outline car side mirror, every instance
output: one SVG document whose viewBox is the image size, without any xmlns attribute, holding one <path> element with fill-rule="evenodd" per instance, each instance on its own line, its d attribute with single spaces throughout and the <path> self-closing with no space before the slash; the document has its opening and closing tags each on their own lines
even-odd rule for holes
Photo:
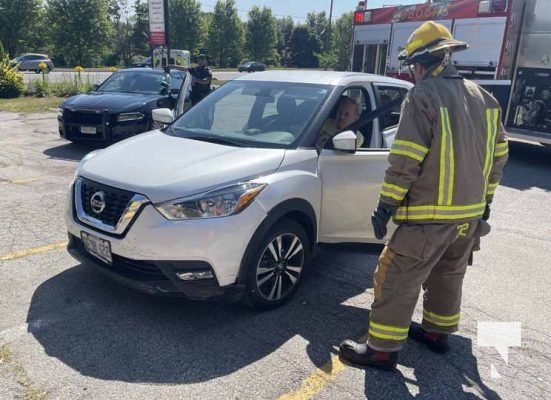
<svg viewBox="0 0 551 400">
<path fill-rule="evenodd" d="M 152 112 L 153 121 L 163 124 L 167 125 L 172 123 L 174 121 L 174 117 L 172 111 L 168 108 L 161 108 L 157 109 L 153 109 Z"/>
<path fill-rule="evenodd" d="M 353 131 L 349 130 L 350 131 L 345 131 L 340 133 L 333 137 L 332 141 L 333 143 L 334 149 L 347 153 L 355 153 L 356 149 L 356 139 L 357 139 L 356 135 Z"/>
<path fill-rule="evenodd" d="M 96 83 L 97 84 L 93 84 L 92 89 L 94 91 L 95 91 L 99 88 L 100 84 Z"/>
</svg>

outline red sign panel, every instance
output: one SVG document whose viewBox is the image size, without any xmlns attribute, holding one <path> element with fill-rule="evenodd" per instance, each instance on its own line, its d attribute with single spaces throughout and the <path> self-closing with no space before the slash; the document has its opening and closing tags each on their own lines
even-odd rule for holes
<svg viewBox="0 0 551 400">
<path fill-rule="evenodd" d="M 165 45 L 166 41 L 165 32 L 150 32 L 149 44 L 154 45 Z"/>
<path fill-rule="evenodd" d="M 386 7 L 370 10 L 372 14 L 371 24 L 388 23 L 450 19 L 473 18 L 480 17 L 478 10 L 479 8 L 479 0 L 451 0 L 447 1 L 434 3 L 425 3 L 413 5 Z M 504 15 L 505 7 L 495 8 L 496 12 L 483 15 L 487 16 Z M 356 25 L 362 21 L 355 19 Z"/>
</svg>

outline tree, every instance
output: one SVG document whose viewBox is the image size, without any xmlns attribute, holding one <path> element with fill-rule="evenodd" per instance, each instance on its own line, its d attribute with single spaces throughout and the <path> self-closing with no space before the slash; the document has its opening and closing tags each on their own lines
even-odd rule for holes
<svg viewBox="0 0 551 400">
<path fill-rule="evenodd" d="M 261 10 L 258 6 L 254 6 L 249 12 L 249 19 L 246 24 L 246 48 L 251 59 L 274 64 L 278 58 L 276 53 L 277 39 L 277 23 L 270 8 L 264 7 Z"/>
<path fill-rule="evenodd" d="M 234 0 L 217 0 L 212 19 L 209 26 L 209 32 L 208 45 L 209 53 L 214 57 L 217 64 L 221 67 L 229 66 L 234 67 L 239 63 L 242 57 L 242 51 L 244 43 L 244 33 L 243 24 L 238 15 Z"/>
<path fill-rule="evenodd" d="M 203 53 L 207 53 L 209 51 L 205 50 L 209 47 L 209 28 L 211 24 L 214 14 L 213 12 L 201 12 L 200 17 L 200 26 L 199 30 L 200 32 L 199 43 L 198 47 L 199 51 Z"/>
<path fill-rule="evenodd" d="M 112 40 L 113 58 L 111 64 L 119 64 L 121 60 L 123 65 L 129 65 L 132 59 L 133 51 L 131 43 L 132 29 L 132 25 L 130 21 L 130 14 L 127 0 L 108 0 L 108 12 L 113 28 L 114 34 Z"/>
<path fill-rule="evenodd" d="M 346 70 L 350 68 L 350 62 L 352 51 L 353 29 L 353 12 L 343 14 L 335 22 L 332 31 L 333 48 L 336 54 L 336 64 L 332 68 L 339 70 Z"/>
<path fill-rule="evenodd" d="M 319 65 L 324 68 L 330 68 L 336 70 L 348 70 L 350 66 L 350 61 L 352 49 L 353 21 L 353 13 L 351 12 L 342 15 L 339 19 L 337 19 L 331 30 L 331 43 L 330 50 L 323 53 L 318 54 Z"/>
<path fill-rule="evenodd" d="M 315 41 L 310 37 L 307 25 L 299 25 L 293 30 L 293 34 L 291 40 L 291 56 L 294 64 L 298 67 L 308 67 L 310 68 L 318 66 L 318 61 L 315 55 Z"/>
<path fill-rule="evenodd" d="M 149 27 L 148 4 L 146 0 L 136 0 L 134 4 L 134 14 L 131 19 L 132 23 L 132 31 L 130 39 L 131 44 L 134 54 L 139 54 L 144 55 L 149 53 L 148 41 L 149 35 Z"/>
<path fill-rule="evenodd" d="M 290 52 L 291 44 L 291 40 L 294 28 L 294 22 L 292 17 L 284 17 L 277 20 L 277 37 L 278 35 L 277 44 L 277 49 L 280 59 L 281 65 L 286 66 L 290 64 L 291 60 Z"/>
<path fill-rule="evenodd" d="M 24 44 L 26 38 L 34 27 L 34 23 L 38 16 L 39 11 L 42 6 L 42 0 L 0 0 L 0 40 L 4 43 L 5 49 L 10 56 L 16 56 L 20 50 L 21 45 Z"/>
<path fill-rule="evenodd" d="M 171 48 L 180 49 L 186 49 L 194 52 L 198 48 L 201 34 L 200 27 L 200 22 L 201 6 L 198 0 L 171 0 L 169 3 L 169 42 Z"/>
<path fill-rule="evenodd" d="M 109 20 L 107 2 L 103 0 L 49 0 L 47 4 L 48 10 L 48 19 L 51 30 L 51 35 L 57 50 L 63 54 L 67 63 L 74 65 L 90 66 L 100 62 L 100 57 L 108 45 L 112 30 Z"/>
<path fill-rule="evenodd" d="M 327 37 L 329 33 L 328 28 L 328 19 L 325 12 L 316 13 L 312 12 L 307 14 L 306 26 L 308 31 L 309 37 L 313 47 L 313 51 L 317 53 L 322 53 L 326 51 Z"/>
</svg>

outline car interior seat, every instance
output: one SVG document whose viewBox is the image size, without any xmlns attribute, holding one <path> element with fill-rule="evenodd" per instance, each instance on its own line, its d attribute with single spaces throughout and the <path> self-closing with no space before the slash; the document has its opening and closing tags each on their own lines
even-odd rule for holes
<svg viewBox="0 0 551 400">
<path fill-rule="evenodd" d="M 136 80 L 136 82 L 134 86 L 139 88 L 141 91 L 158 93 L 160 91 L 161 87 L 160 83 L 156 76 L 142 76 Z"/>
<path fill-rule="evenodd" d="M 291 132 L 291 127 L 293 119 L 296 118 L 297 106 L 295 98 L 284 94 L 282 94 L 278 99 L 276 104 L 277 114 L 276 118 L 271 121 L 266 128 L 271 131 L 282 131 Z"/>
<path fill-rule="evenodd" d="M 300 103 L 297 107 L 292 120 L 292 133 L 297 134 L 301 133 L 312 116 L 314 110 L 318 104 L 317 100 L 307 99 Z"/>
</svg>

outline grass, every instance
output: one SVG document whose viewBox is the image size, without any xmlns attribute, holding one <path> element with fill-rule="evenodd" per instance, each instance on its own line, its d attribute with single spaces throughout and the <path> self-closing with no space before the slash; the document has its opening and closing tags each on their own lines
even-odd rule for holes
<svg viewBox="0 0 551 400">
<path fill-rule="evenodd" d="M 17 97 L 19 98 L 7 99 L 0 99 L 0 111 L 17 112 L 40 112 L 57 110 L 58 106 L 65 99 L 62 97 L 45 97 L 41 98 L 33 97 Z"/>
</svg>

